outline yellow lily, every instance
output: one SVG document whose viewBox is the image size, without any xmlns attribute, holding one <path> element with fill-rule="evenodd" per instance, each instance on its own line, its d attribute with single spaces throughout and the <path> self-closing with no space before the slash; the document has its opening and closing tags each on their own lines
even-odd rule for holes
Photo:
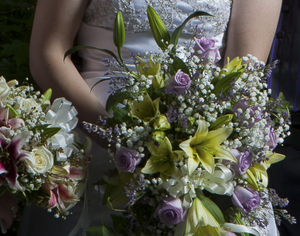
<svg viewBox="0 0 300 236">
<path fill-rule="evenodd" d="M 195 235 L 211 235 L 206 233 L 212 230 L 215 231 L 214 227 L 215 228 L 219 228 L 220 226 L 216 219 L 213 216 L 205 207 L 202 203 L 200 199 L 196 197 L 195 199 L 194 197 L 193 203 L 191 207 L 188 211 L 187 219 L 186 224 L 186 230 L 185 234 L 186 236 Z M 198 234 L 202 232 L 206 232 L 203 234 Z"/>
<path fill-rule="evenodd" d="M 172 146 L 171 143 L 167 137 L 165 137 L 158 147 L 155 144 L 151 143 L 146 143 L 146 145 L 151 155 L 150 159 L 147 162 L 145 166 L 141 171 L 143 173 L 148 174 L 152 174 L 158 172 L 162 173 L 163 175 L 170 176 L 175 173 L 175 161 L 178 157 L 178 152 L 172 150 Z"/>
<path fill-rule="evenodd" d="M 243 69 L 242 60 L 242 58 L 237 57 L 230 61 L 229 56 L 227 59 L 227 63 L 224 67 L 223 69 L 227 69 L 228 71 L 228 73 L 226 73 L 223 71 L 221 71 L 221 74 L 226 74 L 224 75 L 229 74 L 235 72 L 237 72 Z"/>
<path fill-rule="evenodd" d="M 154 58 L 150 57 L 148 62 L 145 62 L 142 58 L 138 57 L 137 64 L 137 70 L 141 75 L 145 75 L 146 77 L 153 76 L 152 82 L 154 89 L 158 89 L 164 87 L 164 81 L 161 75 L 161 64 L 159 63 L 156 64 L 153 60 L 153 59 Z"/>
<path fill-rule="evenodd" d="M 158 116 L 160 114 L 159 109 L 159 98 L 158 98 L 153 101 L 152 100 L 148 94 L 146 94 L 145 96 L 144 94 L 143 101 L 141 102 L 135 101 L 131 106 L 131 112 L 132 116 L 137 118 L 145 122 L 149 122 L 150 121 L 154 118 Z"/>
<path fill-rule="evenodd" d="M 252 182 L 261 182 L 266 188 L 268 185 L 268 177 L 267 170 L 270 166 L 270 165 L 283 160 L 286 157 L 283 155 L 278 153 L 268 152 L 267 155 L 269 160 L 265 162 L 258 163 L 254 163 L 254 165 L 247 170 L 247 180 L 255 189 L 256 191 L 258 188 L 257 183 L 255 184 Z"/>
<path fill-rule="evenodd" d="M 227 150 L 220 145 L 227 139 L 227 137 L 231 134 L 232 130 L 231 128 L 220 128 L 209 132 L 207 123 L 203 120 L 199 120 L 198 128 L 194 136 L 188 140 L 184 141 L 179 145 L 182 150 L 187 154 L 189 158 L 188 163 L 189 173 L 191 174 L 198 166 L 201 161 L 204 168 L 211 174 L 213 174 L 214 170 L 215 163 L 214 159 L 224 159 L 229 160 L 235 162 L 235 157 Z"/>
</svg>

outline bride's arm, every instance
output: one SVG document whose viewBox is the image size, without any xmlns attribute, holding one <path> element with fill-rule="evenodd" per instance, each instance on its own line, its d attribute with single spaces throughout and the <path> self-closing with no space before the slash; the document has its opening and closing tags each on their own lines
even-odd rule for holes
<svg viewBox="0 0 300 236">
<path fill-rule="evenodd" d="M 260 60 L 266 62 L 271 47 L 279 17 L 282 0 L 233 0 L 232 8 L 227 37 L 227 46 L 225 56 L 225 58 L 229 57 L 231 60 L 237 56 L 241 57 L 250 54 L 257 57 Z"/>
<path fill-rule="evenodd" d="M 38 0 L 32 32 L 30 47 L 30 68 L 33 77 L 42 89 L 52 88 L 54 98 L 59 97 L 65 97 L 74 104 L 79 113 L 79 118 L 86 121 L 95 122 L 100 114 L 105 115 L 106 111 L 101 105 L 94 94 L 90 92 L 90 89 L 80 75 L 69 57 L 64 61 L 64 53 L 73 46 L 73 42 L 81 23 L 88 0 Z"/>
</svg>

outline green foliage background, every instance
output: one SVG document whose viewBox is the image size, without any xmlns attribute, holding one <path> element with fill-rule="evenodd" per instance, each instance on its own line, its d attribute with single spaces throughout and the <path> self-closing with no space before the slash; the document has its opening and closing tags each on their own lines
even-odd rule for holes
<svg viewBox="0 0 300 236">
<path fill-rule="evenodd" d="M 0 76 L 4 76 L 6 80 L 17 79 L 21 85 L 27 76 L 30 83 L 34 83 L 34 82 L 30 74 L 29 65 L 29 46 L 31 30 L 33 22 L 34 15 L 36 2 L 38 0 L 0 0 Z"/>
</svg>

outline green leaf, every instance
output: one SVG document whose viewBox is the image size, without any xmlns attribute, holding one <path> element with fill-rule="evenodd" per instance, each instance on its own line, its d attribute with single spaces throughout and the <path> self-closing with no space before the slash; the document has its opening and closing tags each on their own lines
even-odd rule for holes
<svg viewBox="0 0 300 236">
<path fill-rule="evenodd" d="M 257 183 L 256 179 L 254 175 L 250 169 L 248 169 L 246 175 L 247 173 L 247 177 L 246 179 L 249 184 L 254 190 L 258 190 L 259 188 L 258 184 Z"/>
<path fill-rule="evenodd" d="M 19 116 L 20 115 L 16 112 L 18 111 L 14 111 L 16 110 L 12 107 L 10 106 L 12 105 L 7 104 L 6 107 L 9 108 L 9 118 L 14 118 Z"/>
<path fill-rule="evenodd" d="M 124 235 L 128 235 L 128 233 L 125 229 L 126 223 L 127 225 L 127 220 L 123 216 L 115 215 L 112 214 L 111 217 L 113 221 L 113 226 L 115 230 L 118 234 Z"/>
<path fill-rule="evenodd" d="M 170 42 L 170 36 L 168 31 L 165 25 L 159 16 L 154 9 L 150 6 L 148 6 L 147 10 L 148 18 L 153 36 L 157 44 L 160 48 L 164 50 L 167 46 L 166 42 Z"/>
<path fill-rule="evenodd" d="M 126 98 L 128 95 L 128 93 L 124 92 L 117 92 L 114 94 L 109 96 L 106 104 L 106 111 L 109 113 L 113 108 L 114 107 L 118 104 L 123 102 Z"/>
<path fill-rule="evenodd" d="M 57 127 L 51 127 L 44 129 L 45 130 L 41 133 L 41 137 L 44 138 L 48 139 L 49 138 L 53 136 L 60 131 L 61 128 Z"/>
<path fill-rule="evenodd" d="M 103 179 L 100 180 L 93 184 L 95 185 L 99 185 L 99 186 L 103 185 L 107 185 L 107 182 Z"/>
<path fill-rule="evenodd" d="M 50 88 L 43 94 L 44 96 L 42 102 L 45 103 L 46 101 L 50 101 L 52 94 L 52 89 Z"/>
<path fill-rule="evenodd" d="M 187 66 L 179 57 L 175 56 L 173 59 L 173 62 L 172 66 L 174 71 L 173 72 L 174 75 L 179 69 L 183 70 L 181 71 L 187 74 L 189 74 L 189 70 Z"/>
<path fill-rule="evenodd" d="M 210 14 L 202 11 L 196 11 L 187 17 L 185 21 L 178 27 L 175 30 L 172 35 L 170 40 L 170 44 L 173 44 L 175 47 L 177 44 L 181 33 L 188 21 L 192 19 L 193 18 L 201 16 L 214 16 Z"/>
<path fill-rule="evenodd" d="M 125 42 L 125 30 L 123 18 L 122 13 L 123 12 L 119 11 L 116 16 L 114 26 L 114 30 L 113 37 L 114 43 L 118 50 L 119 56 L 121 60 L 122 61 L 123 61 L 121 52 L 121 48 L 122 48 Z"/>
<path fill-rule="evenodd" d="M 231 73 L 222 78 L 217 82 L 213 91 L 214 94 L 219 95 L 221 91 L 225 92 L 228 91 L 229 88 L 229 84 L 236 78 L 240 77 L 242 73 L 243 72 L 235 72 Z"/>
<path fill-rule="evenodd" d="M 122 64 L 116 55 L 111 51 L 107 49 L 105 49 L 89 46 L 77 46 L 73 47 L 66 52 L 64 56 L 64 59 L 71 54 L 72 54 L 80 50 L 85 49 L 89 49 L 98 50 L 108 54 L 113 57 L 117 61 L 120 66 L 122 66 Z"/>
<path fill-rule="evenodd" d="M 233 114 L 228 114 L 217 118 L 215 122 L 211 123 L 210 127 L 208 128 L 211 130 L 215 130 L 222 127 L 222 125 L 226 124 L 224 125 L 226 125 L 232 120 L 233 116 Z"/>
<path fill-rule="evenodd" d="M 91 227 L 86 229 L 86 232 L 87 236 L 115 236 L 115 235 L 112 229 L 107 227 L 103 225 L 99 226 L 97 226 Z"/>
<path fill-rule="evenodd" d="M 120 124 L 124 122 L 126 122 L 130 123 L 132 120 L 132 118 L 128 115 L 129 113 L 127 109 L 128 108 L 114 107 L 112 109 L 114 117 L 109 120 L 116 122 L 114 123 L 116 124 Z"/>
<path fill-rule="evenodd" d="M 279 101 L 277 100 L 282 100 L 282 106 L 279 106 L 278 104 L 277 109 L 278 110 L 282 112 L 288 112 L 289 114 L 289 109 L 292 109 L 293 107 L 290 103 L 290 102 L 285 100 L 285 97 L 283 93 L 281 92 L 280 92 L 276 100 Z"/>
<path fill-rule="evenodd" d="M 218 206 L 211 200 L 203 195 L 203 194 L 200 190 L 196 190 L 197 197 L 199 198 L 204 206 L 212 215 L 217 221 L 221 226 L 225 224 L 225 219 L 222 212 Z"/>
<path fill-rule="evenodd" d="M 107 184 L 106 188 L 105 189 L 105 193 L 103 197 L 103 201 L 102 204 L 104 205 L 108 203 L 108 200 L 112 194 L 118 187 L 118 186 Z"/>
</svg>

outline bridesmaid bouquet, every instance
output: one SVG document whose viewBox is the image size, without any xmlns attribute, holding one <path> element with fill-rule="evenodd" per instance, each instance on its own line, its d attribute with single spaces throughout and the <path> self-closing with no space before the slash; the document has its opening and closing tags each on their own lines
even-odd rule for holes
<svg viewBox="0 0 300 236">
<path fill-rule="evenodd" d="M 15 86 L 19 83 L 15 80 L 7 82 L 3 77 L 0 77 L 0 148 L 1 152 L 0 161 L 0 195 L 11 193 L 17 196 L 18 203 L 29 203 L 33 202 L 39 206 L 49 210 L 53 209 L 57 209 L 57 218 L 61 214 L 66 214 L 69 209 L 79 201 L 79 197 L 83 190 L 87 158 L 80 143 L 76 143 L 72 131 L 76 127 L 78 120 L 76 116 L 77 112 L 70 102 L 63 98 L 56 99 L 52 104 L 50 102 L 51 90 L 49 90 L 43 95 L 35 91 L 29 86 Z M 6 231 L 3 222 L 1 222 L 2 233 Z M 12 211 L 18 206 L 10 206 Z"/>
<path fill-rule="evenodd" d="M 266 81 L 274 65 L 266 65 L 250 55 L 241 59 L 235 58 L 222 69 L 214 65 L 221 57 L 213 40 L 204 37 L 191 39 L 191 46 L 177 46 L 179 36 L 187 21 L 194 17 L 209 14 L 202 12 L 195 12 L 170 36 L 162 21 L 150 6 L 148 12 L 149 21 L 153 35 L 162 52 L 144 58 L 133 56 L 136 66 L 136 71 L 129 71 L 122 61 L 121 48 L 125 41 L 125 32 L 121 12 L 117 15 L 114 33 L 114 41 L 119 53 L 119 58 L 111 52 L 103 49 L 115 58 L 109 65 L 125 72 L 111 74 L 111 95 L 107 102 L 107 110 L 114 113 L 112 117 L 100 117 L 97 124 L 85 123 L 85 128 L 98 137 L 100 142 L 104 140 L 108 142 L 108 150 L 116 168 L 107 172 L 100 184 L 106 186 L 103 203 L 113 210 L 120 211 L 122 215 L 112 215 L 114 229 L 103 226 L 88 229 L 88 235 L 138 235 L 228 235 L 236 235 L 232 233 L 259 235 L 270 222 L 273 215 L 273 206 L 286 206 L 287 200 L 278 197 L 275 191 L 267 188 L 268 182 L 267 170 L 272 164 L 281 160 L 285 157 L 273 151 L 276 145 L 283 143 L 283 139 L 289 134 L 289 125 L 288 102 L 281 96 L 276 100 L 271 100 Z M 282 216 L 294 221 L 284 210 L 275 210 Z M 67 54 L 82 48 L 72 48 Z"/>
</svg>

